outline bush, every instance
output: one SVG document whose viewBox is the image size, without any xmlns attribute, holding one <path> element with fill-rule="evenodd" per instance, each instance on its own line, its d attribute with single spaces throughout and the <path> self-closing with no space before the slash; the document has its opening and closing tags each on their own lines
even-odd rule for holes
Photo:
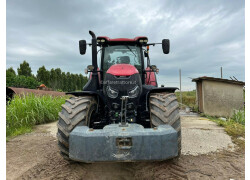
<svg viewBox="0 0 250 180">
<path fill-rule="evenodd" d="M 65 103 L 65 99 L 69 98 L 67 96 L 59 97 L 53 97 L 49 95 L 43 96 L 36 96 L 33 94 L 28 94 L 30 95 L 22 96 L 23 97 L 16 96 L 10 101 L 6 108 L 6 133 L 7 137 L 9 136 L 13 136 L 21 134 L 30 131 L 34 125 L 39 124 L 55 121 L 58 119 L 58 113 L 61 109 L 61 105 Z"/>
<path fill-rule="evenodd" d="M 36 80 L 37 79 L 31 76 L 27 77 L 22 75 L 18 75 L 18 76 L 13 75 L 9 74 L 11 75 L 6 76 L 6 86 L 9 87 L 13 87 L 24 88 L 37 89 L 35 88 L 41 84 L 41 83 Z"/>
<path fill-rule="evenodd" d="M 22 76 L 16 76 L 15 80 L 14 81 L 14 86 L 17 87 L 28 88 L 33 89 L 37 89 L 35 88 L 41 84 L 42 83 L 40 83 L 33 77 L 28 77 L 24 76 L 20 75 Z"/>
</svg>

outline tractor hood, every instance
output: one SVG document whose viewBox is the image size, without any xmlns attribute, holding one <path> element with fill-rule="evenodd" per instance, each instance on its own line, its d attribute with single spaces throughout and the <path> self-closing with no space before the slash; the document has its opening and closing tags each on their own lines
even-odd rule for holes
<svg viewBox="0 0 250 180">
<path fill-rule="evenodd" d="M 137 69 L 132 65 L 128 64 L 115 64 L 117 65 L 113 65 L 108 69 L 107 73 L 115 76 L 130 76 L 134 74 L 138 74 L 139 73 Z"/>
<path fill-rule="evenodd" d="M 127 119 L 130 119 L 131 122 L 135 122 L 135 110 L 137 109 L 141 93 L 142 93 L 142 88 L 141 77 L 138 71 L 134 66 L 127 64 L 115 64 L 117 65 L 112 65 L 108 70 L 105 76 L 104 81 L 103 90 L 106 104 L 110 111 L 110 119 L 118 123 L 120 121 L 120 117 L 119 115 L 121 111 L 121 106 L 122 102 L 121 100 L 122 96 L 126 96 L 128 97 L 127 106 Z"/>
</svg>

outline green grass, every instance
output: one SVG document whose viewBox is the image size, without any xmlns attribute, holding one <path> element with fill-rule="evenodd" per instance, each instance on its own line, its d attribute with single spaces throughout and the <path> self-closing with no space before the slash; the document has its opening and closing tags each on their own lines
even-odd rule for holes
<svg viewBox="0 0 250 180">
<path fill-rule="evenodd" d="M 233 119 L 230 119 L 226 121 L 221 120 L 215 117 L 205 116 L 212 121 L 216 122 L 219 126 L 221 126 L 225 128 L 226 133 L 232 137 L 232 141 L 238 146 L 240 150 L 244 150 L 245 148 L 245 141 L 239 138 L 245 138 L 245 125 L 237 122 Z"/>
<path fill-rule="evenodd" d="M 28 94 L 30 95 L 22 96 L 23 97 L 16 96 L 7 104 L 6 111 L 6 134 L 7 138 L 15 136 L 26 133 L 31 131 L 34 125 L 46 123 L 50 122 L 55 121 L 58 119 L 58 114 L 61 110 L 61 105 L 65 103 L 65 101 L 68 97 L 67 96 L 59 97 L 53 97 L 49 95 L 43 96 L 36 96 L 33 94 Z"/>
<path fill-rule="evenodd" d="M 233 116 L 231 118 L 234 122 L 244 125 L 245 125 L 245 109 L 241 110 L 235 110 Z"/>
<path fill-rule="evenodd" d="M 182 104 L 183 104 L 187 106 L 193 108 L 191 109 L 195 109 L 197 108 L 196 105 L 196 91 L 185 91 L 183 92 L 182 93 Z M 176 96 L 178 100 L 179 103 L 180 101 L 180 92 L 175 92 Z"/>
</svg>

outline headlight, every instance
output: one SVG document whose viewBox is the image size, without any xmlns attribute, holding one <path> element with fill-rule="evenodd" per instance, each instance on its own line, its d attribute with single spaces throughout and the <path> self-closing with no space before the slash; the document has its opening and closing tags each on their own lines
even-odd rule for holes
<svg viewBox="0 0 250 180">
<path fill-rule="evenodd" d="M 137 97 L 140 91 L 139 86 L 136 86 L 136 87 L 129 91 L 128 94 L 129 98 L 133 98 Z"/>
<path fill-rule="evenodd" d="M 118 96 L 118 92 L 110 88 L 110 86 L 107 86 L 106 91 L 107 91 L 107 95 L 111 98 L 116 98 Z"/>
</svg>

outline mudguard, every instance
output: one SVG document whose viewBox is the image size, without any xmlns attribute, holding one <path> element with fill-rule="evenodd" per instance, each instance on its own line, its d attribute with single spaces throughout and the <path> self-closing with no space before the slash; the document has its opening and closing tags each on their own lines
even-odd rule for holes
<svg viewBox="0 0 250 180">
<path fill-rule="evenodd" d="M 77 97 L 82 96 L 86 96 L 91 95 L 89 96 L 94 96 L 103 102 L 104 102 L 104 98 L 102 93 L 100 92 L 99 94 L 99 91 L 95 92 L 96 91 L 78 91 L 74 92 L 68 92 L 65 94 L 69 95 L 73 95 Z"/>
</svg>

